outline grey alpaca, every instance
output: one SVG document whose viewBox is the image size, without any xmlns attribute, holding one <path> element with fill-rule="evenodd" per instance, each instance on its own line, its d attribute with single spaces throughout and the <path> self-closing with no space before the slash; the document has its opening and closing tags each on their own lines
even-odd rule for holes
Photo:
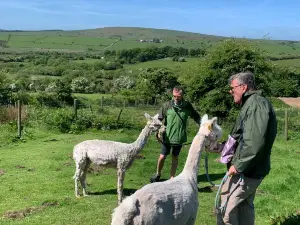
<svg viewBox="0 0 300 225">
<path fill-rule="evenodd" d="M 216 123 L 216 118 L 209 120 L 206 114 L 202 119 L 200 128 L 198 133 L 194 138 L 190 148 L 188 156 L 183 171 L 176 177 L 167 181 L 149 184 L 136 191 L 134 194 L 124 200 L 113 212 L 111 225 L 164 225 L 168 224 L 175 225 L 191 225 L 195 224 L 198 208 L 198 190 L 197 179 L 201 154 L 201 153 L 206 146 L 209 149 L 217 147 L 216 143 L 222 134 L 221 129 Z"/>
<path fill-rule="evenodd" d="M 86 184 L 86 177 L 88 169 L 91 163 L 104 166 L 117 168 L 118 181 L 117 185 L 118 199 L 118 203 L 122 203 L 123 191 L 123 184 L 126 170 L 130 167 L 134 160 L 136 155 L 142 150 L 146 143 L 151 133 L 157 131 L 162 126 L 162 122 L 158 119 L 158 115 L 152 117 L 145 112 L 145 116 L 147 119 L 147 123 L 146 125 L 135 142 L 131 143 L 124 143 L 112 141 L 102 140 L 90 140 L 84 141 L 78 144 L 74 147 L 73 154 L 73 158 L 76 164 L 76 169 L 74 177 L 75 181 L 75 194 L 77 198 L 80 194 L 79 193 L 78 186 L 79 180 L 82 187 L 83 195 L 87 197 Z"/>
</svg>

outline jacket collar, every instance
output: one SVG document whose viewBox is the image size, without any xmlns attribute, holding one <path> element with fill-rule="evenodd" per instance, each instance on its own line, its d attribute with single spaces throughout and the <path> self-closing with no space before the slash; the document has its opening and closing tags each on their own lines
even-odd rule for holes
<svg viewBox="0 0 300 225">
<path fill-rule="evenodd" d="M 250 90 L 246 92 L 245 92 L 242 97 L 242 106 L 244 105 L 248 98 L 254 94 L 262 95 L 262 90 Z"/>
</svg>

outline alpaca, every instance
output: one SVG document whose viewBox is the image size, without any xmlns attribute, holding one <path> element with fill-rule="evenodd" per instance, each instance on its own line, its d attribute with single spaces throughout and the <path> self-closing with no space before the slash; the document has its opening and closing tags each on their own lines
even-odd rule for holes
<svg viewBox="0 0 300 225">
<path fill-rule="evenodd" d="M 78 144 L 74 147 L 73 154 L 73 158 L 76 164 L 76 169 L 74 177 L 75 181 L 75 193 L 76 197 L 79 197 L 78 182 L 79 184 L 79 180 L 83 190 L 83 196 L 87 196 L 86 187 L 86 177 L 88 169 L 91 163 L 98 165 L 102 165 L 117 168 L 118 181 L 117 185 L 118 199 L 118 203 L 121 203 L 123 195 L 123 184 L 126 170 L 130 167 L 133 162 L 136 155 L 142 150 L 146 143 L 151 133 L 156 131 L 162 126 L 162 122 L 158 118 L 158 114 L 152 117 L 145 112 L 145 116 L 148 120 L 146 125 L 135 142 L 129 144 L 111 141 L 101 140 L 90 140 L 84 141 Z"/>
<path fill-rule="evenodd" d="M 167 224 L 178 225 L 193 225 L 195 222 L 198 209 L 198 193 L 197 178 L 201 153 L 205 147 L 215 147 L 215 144 L 221 136 L 221 129 L 216 123 L 216 117 L 208 121 L 208 116 L 206 115 L 202 117 L 200 129 L 198 133 L 194 138 L 190 148 L 188 156 L 183 171 L 175 178 L 162 182 L 152 183 L 145 186 L 138 190 L 132 195 L 124 200 L 113 212 L 111 225 L 163 225 Z"/>
</svg>

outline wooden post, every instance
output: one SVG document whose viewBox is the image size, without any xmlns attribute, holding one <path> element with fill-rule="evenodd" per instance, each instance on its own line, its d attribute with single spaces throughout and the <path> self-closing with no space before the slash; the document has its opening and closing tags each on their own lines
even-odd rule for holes
<svg viewBox="0 0 300 225">
<path fill-rule="evenodd" d="M 17 101 L 18 109 L 18 113 L 17 118 L 18 116 L 17 120 L 18 130 L 18 138 L 21 138 L 21 104 L 20 100 Z"/>
<path fill-rule="evenodd" d="M 137 107 L 137 100 L 135 100 L 135 107 Z"/>
<path fill-rule="evenodd" d="M 77 110 L 78 104 L 77 103 L 77 99 L 74 99 L 74 118 L 77 119 Z"/>
<path fill-rule="evenodd" d="M 126 105 L 126 99 L 124 99 L 123 106 L 125 109 Z"/>
<path fill-rule="evenodd" d="M 123 109 L 120 109 L 120 111 L 118 115 L 117 121 L 116 122 L 118 123 L 120 119 L 121 115 Z"/>
<path fill-rule="evenodd" d="M 102 96 L 101 99 L 101 108 L 103 109 L 104 96 Z"/>
<path fill-rule="evenodd" d="M 284 131 L 284 135 L 286 142 L 288 139 L 288 112 L 286 108 L 285 110 L 285 124 Z"/>
</svg>

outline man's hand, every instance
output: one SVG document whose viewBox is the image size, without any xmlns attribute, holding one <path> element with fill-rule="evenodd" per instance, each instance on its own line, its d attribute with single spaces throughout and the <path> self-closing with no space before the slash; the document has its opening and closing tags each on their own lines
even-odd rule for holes
<svg viewBox="0 0 300 225">
<path fill-rule="evenodd" d="M 234 166 L 233 164 L 229 169 L 228 174 L 229 176 L 238 174 L 238 172 Z"/>
</svg>

